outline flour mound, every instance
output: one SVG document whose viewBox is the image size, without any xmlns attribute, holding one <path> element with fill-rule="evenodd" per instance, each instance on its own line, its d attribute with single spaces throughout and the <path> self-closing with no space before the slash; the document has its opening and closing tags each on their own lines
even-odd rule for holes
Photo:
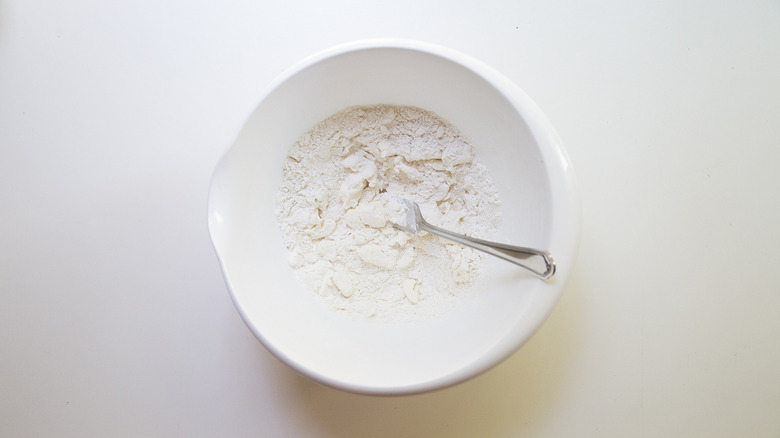
<svg viewBox="0 0 780 438">
<path fill-rule="evenodd" d="M 423 232 L 416 235 L 397 230 L 391 225 L 405 214 L 399 197 L 417 201 L 427 222 L 453 231 L 485 239 L 492 238 L 500 222 L 500 201 L 494 184 L 484 165 L 476 160 L 472 147 L 456 128 L 432 113 L 416 107 L 378 105 L 363 107 L 350 107 L 320 122 L 293 145 L 283 166 L 281 188 L 278 196 L 276 214 L 289 255 L 289 261 L 307 285 L 334 308 L 356 319 L 392 322 L 428 319 L 450 309 L 480 273 L 484 254 Z"/>
</svg>

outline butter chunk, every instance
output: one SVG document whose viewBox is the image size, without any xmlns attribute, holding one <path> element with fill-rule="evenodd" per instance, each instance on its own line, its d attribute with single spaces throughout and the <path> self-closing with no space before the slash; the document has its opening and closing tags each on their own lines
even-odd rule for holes
<svg viewBox="0 0 780 438">
<path fill-rule="evenodd" d="M 399 252 L 397 249 L 379 246 L 370 244 L 360 247 L 357 251 L 358 255 L 364 262 L 383 268 L 390 269 L 395 267 Z"/>
<path fill-rule="evenodd" d="M 353 295 L 354 289 L 354 282 L 353 275 L 346 271 L 338 271 L 333 274 L 333 282 L 336 287 L 343 296 L 348 298 Z"/>
<path fill-rule="evenodd" d="M 369 203 L 365 204 L 361 204 L 352 209 L 347 210 L 345 213 L 346 224 L 352 228 L 358 228 L 364 225 L 374 228 L 380 228 L 386 226 L 386 220 L 380 205 L 377 203 Z"/>
</svg>

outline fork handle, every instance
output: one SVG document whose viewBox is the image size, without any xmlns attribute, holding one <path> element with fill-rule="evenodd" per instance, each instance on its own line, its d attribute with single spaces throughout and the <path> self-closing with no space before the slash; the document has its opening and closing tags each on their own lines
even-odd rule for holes
<svg viewBox="0 0 780 438">
<path fill-rule="evenodd" d="M 549 252 L 535 249 L 493 242 L 471 237 L 440 228 L 432 225 L 423 220 L 418 224 L 419 228 L 430 233 L 438 236 L 487 253 L 520 266 L 528 270 L 543 280 L 547 280 L 553 276 L 556 269 L 556 265 Z"/>
</svg>

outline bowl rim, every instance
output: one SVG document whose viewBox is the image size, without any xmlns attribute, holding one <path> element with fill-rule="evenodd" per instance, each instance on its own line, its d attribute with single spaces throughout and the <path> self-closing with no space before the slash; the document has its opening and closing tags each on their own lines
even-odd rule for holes
<svg viewBox="0 0 780 438">
<path fill-rule="evenodd" d="M 264 90 L 248 115 L 240 125 L 215 167 L 209 184 L 208 201 L 208 224 L 209 234 L 232 302 L 247 326 L 266 349 L 288 366 L 302 375 L 328 386 L 349 392 L 371 395 L 404 395 L 428 392 L 453 386 L 477 376 L 495 367 L 513 354 L 527 342 L 542 325 L 554 308 L 571 273 L 579 248 L 581 229 L 581 202 L 574 172 L 568 155 L 554 127 L 535 102 L 518 86 L 504 75 L 481 61 L 456 50 L 429 42 L 397 38 L 375 38 L 353 41 L 335 45 L 307 56 L 281 72 Z M 299 363 L 267 339 L 253 324 L 238 299 L 228 273 L 226 264 L 218 246 L 215 228 L 219 220 L 214 210 L 213 196 L 220 171 L 239 137 L 254 113 L 272 93 L 290 78 L 316 64 L 341 55 L 368 49 L 404 49 L 433 55 L 449 60 L 474 73 L 495 88 L 516 107 L 523 107 L 524 120 L 535 136 L 544 136 L 556 160 L 545 160 L 545 168 L 560 167 L 561 185 L 572 214 L 567 221 L 573 235 L 570 257 L 571 263 L 565 278 L 556 280 L 554 295 L 545 308 L 532 314 L 528 329 L 513 335 L 512 347 L 480 359 L 454 372 L 424 382 L 394 386 L 374 386 L 339 380 Z"/>
</svg>

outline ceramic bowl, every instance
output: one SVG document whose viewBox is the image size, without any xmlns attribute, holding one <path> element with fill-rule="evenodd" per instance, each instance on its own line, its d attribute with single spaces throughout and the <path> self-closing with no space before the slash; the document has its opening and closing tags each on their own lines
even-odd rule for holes
<svg viewBox="0 0 780 438">
<path fill-rule="evenodd" d="M 552 310 L 572 270 L 579 236 L 579 216 L 573 172 L 561 142 L 543 113 L 520 88 L 486 65 L 452 50 L 418 41 L 372 40 L 341 45 L 310 57 L 291 68 L 272 84 L 213 173 L 208 206 L 209 229 L 230 294 L 243 319 L 266 348 L 290 367 L 318 382 L 345 390 L 369 394 L 410 394 L 446 387 L 476 376 L 507 358 L 532 336 Z M 541 281 L 516 266 L 492 257 L 486 262 L 486 274 L 473 284 L 473 289 L 448 312 L 423 322 L 396 323 L 360 322 L 336 313 L 307 289 L 290 266 L 274 211 L 281 180 L 282 164 L 291 145 L 318 122 L 348 106 L 375 104 L 411 105 L 432 111 L 456 126 L 470 139 L 476 154 L 493 176 L 502 201 L 503 222 L 494 240 L 551 251 L 557 263 L 557 273 L 551 280 Z"/>
</svg>

